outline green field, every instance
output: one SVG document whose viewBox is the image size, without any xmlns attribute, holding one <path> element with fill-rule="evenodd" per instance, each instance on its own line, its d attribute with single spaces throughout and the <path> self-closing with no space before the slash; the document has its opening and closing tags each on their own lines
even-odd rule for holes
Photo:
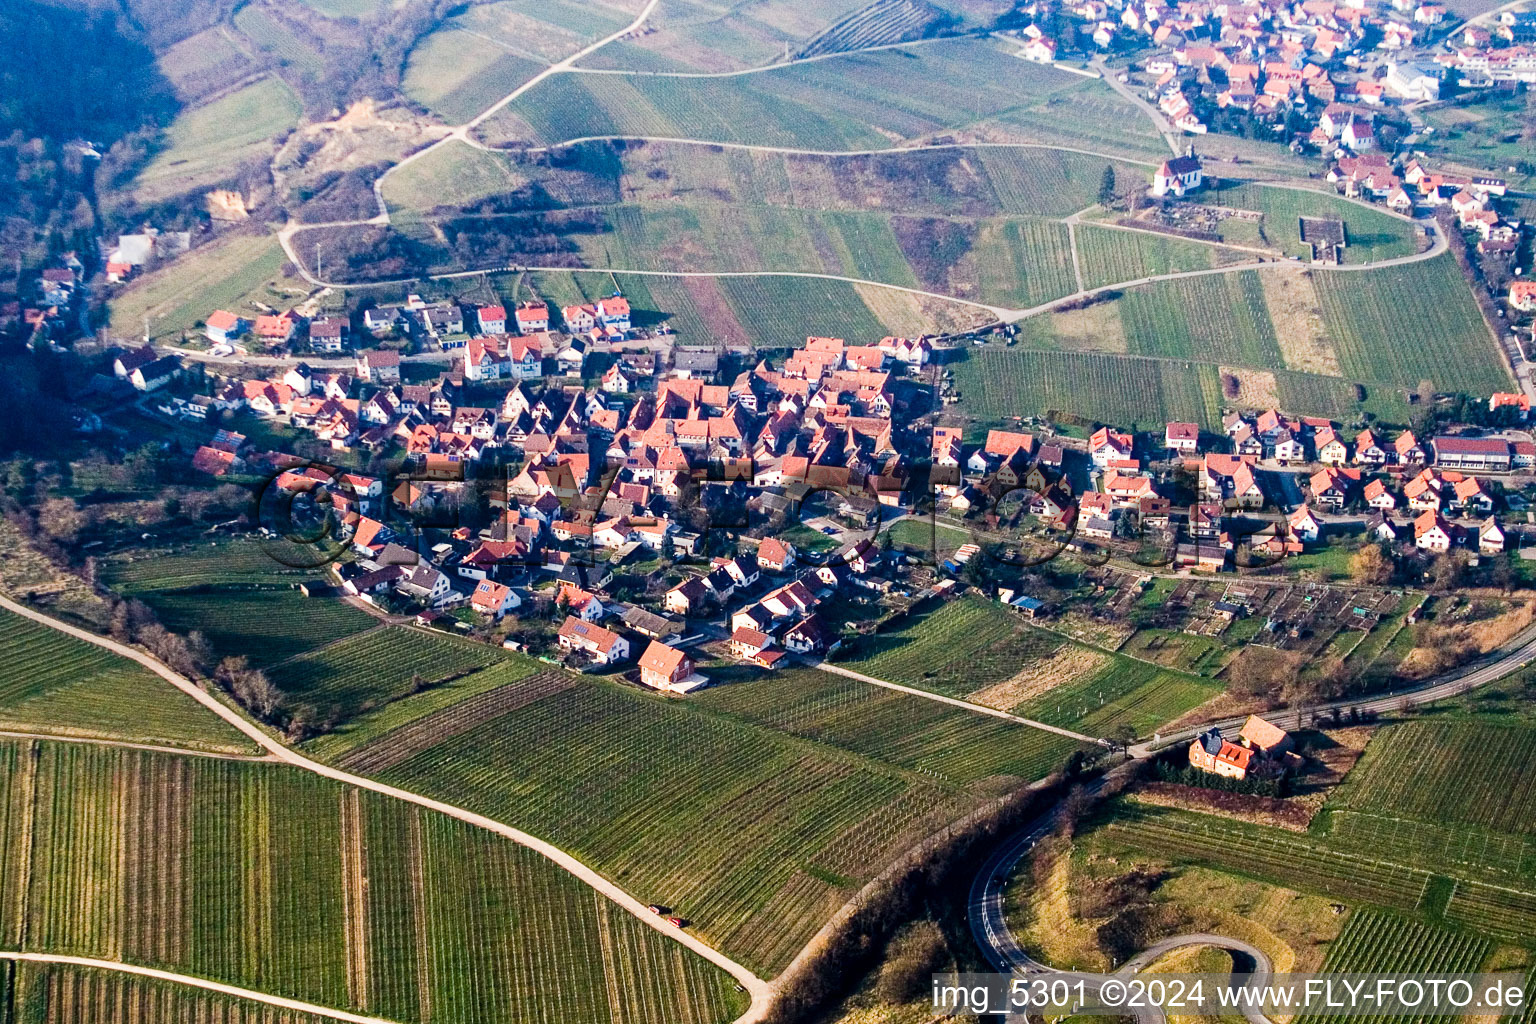
<svg viewBox="0 0 1536 1024">
<path fill-rule="evenodd" d="M 1120 726 L 1130 725 L 1138 736 L 1150 736 L 1156 729 L 1223 691 L 1223 686 L 1212 681 L 1127 658 L 1115 658 L 1115 663 L 1093 676 L 1065 685 L 1012 709 L 1015 714 L 1092 735 L 1112 737 Z"/>
<path fill-rule="evenodd" d="M 246 655 L 254 667 L 265 667 L 374 627 L 377 621 L 361 610 L 334 599 L 306 598 L 295 589 L 250 589 L 210 587 L 169 591 L 143 591 L 136 595 L 153 609 L 166 627 L 181 634 L 199 630 L 208 640 L 217 656 Z"/>
<path fill-rule="evenodd" d="M 347 638 L 273 667 L 269 677 L 294 702 L 310 703 L 323 710 L 334 709 L 340 717 L 350 717 L 372 706 L 409 695 L 414 677 L 419 676 L 427 687 L 485 667 L 500 657 L 500 652 L 492 647 L 407 627 L 389 626 Z"/>
<path fill-rule="evenodd" d="M 1510 388 L 1511 382 L 1491 335 L 1460 271 L 1450 253 L 1434 259 L 1378 271 L 1313 275 L 1327 330 L 1337 350 L 1342 373 L 1355 379 L 1388 381 L 1412 387 L 1427 379 L 1439 390 L 1464 390 L 1477 395 Z"/>
<path fill-rule="evenodd" d="M 1309 260 L 1312 250 L 1301 242 L 1299 220 L 1300 216 L 1337 217 L 1345 222 L 1347 245 L 1343 256 L 1347 265 L 1411 255 L 1417 251 L 1414 225 L 1384 210 L 1320 191 L 1245 183 L 1238 183 L 1225 187 L 1218 187 L 1203 195 L 1200 201 L 1258 211 L 1264 214 L 1262 229 L 1264 242 L 1293 256 Z M 1223 222 L 1223 231 L 1233 230 L 1245 237 L 1252 228 L 1245 222 L 1236 219 Z"/>
<path fill-rule="evenodd" d="M 1491 952 L 1491 946 L 1482 938 L 1451 932 L 1396 915 L 1357 910 L 1351 916 L 1341 933 L 1329 946 L 1323 971 L 1333 973 L 1471 973 L 1481 968 Z M 1308 1014 L 1297 1018 L 1309 1024 L 1322 1024 L 1350 1019 L 1347 1014 Z M 1410 1015 L 1378 1018 L 1396 1024 L 1408 1024 L 1425 1018 Z M 1441 1017 L 1432 1020 L 1451 1020 L 1455 1018 Z"/>
<path fill-rule="evenodd" d="M 1425 122 L 1437 130 L 1433 136 L 1422 136 L 1419 145 L 1442 159 L 1456 162 L 1469 169 L 1490 171 L 1508 179 L 1511 188 L 1529 190 L 1534 176 L 1519 169 L 1521 162 L 1530 160 L 1529 144 L 1521 135 L 1526 108 L 1522 96 L 1500 94 L 1482 102 L 1457 102 L 1425 112 Z"/>
<path fill-rule="evenodd" d="M 1245 256 L 1226 249 L 1165 235 L 1081 224 L 1075 228 L 1084 288 L 1090 289 L 1145 277 L 1208 268 L 1219 265 L 1218 261 L 1241 261 Z"/>
<path fill-rule="evenodd" d="M 249 299 L 270 298 L 279 303 L 283 299 L 267 285 L 281 274 L 286 259 L 280 244 L 270 235 L 231 234 L 197 249 L 141 278 L 111 298 L 110 303 L 113 330 L 125 336 L 140 337 L 145 329 L 145 317 L 149 317 L 151 338 L 176 340 L 218 308 L 255 315 Z"/>
<path fill-rule="evenodd" d="M 544 81 L 486 123 L 486 134 L 494 141 L 522 140 L 547 145 L 578 138 L 605 136 L 648 136 L 832 150 L 884 149 L 899 139 L 914 139 L 990 118 L 1020 141 L 1060 142 L 1064 131 L 1077 139 L 1074 116 L 1092 141 L 1129 156 L 1158 151 L 1149 123 L 1102 84 L 1012 57 L 1015 47 L 992 40 L 956 39 L 937 44 L 851 55 L 727 78 L 601 75 L 556 75 Z"/>
<path fill-rule="evenodd" d="M 8 612 L 0 611 L 0 729 L 74 736 L 108 738 L 230 752 L 251 752 L 255 748 L 241 734 L 153 673 L 109 651 Z"/>
<path fill-rule="evenodd" d="M 296 94 L 278 78 L 265 78 L 205 105 L 191 108 L 180 114 L 165 131 L 163 148 L 138 174 L 129 187 L 139 200 L 161 198 L 218 184 L 230 176 L 243 160 L 270 152 L 272 138 L 297 124 L 302 110 Z"/>
<path fill-rule="evenodd" d="M 317 569 L 294 567 L 283 559 L 297 559 L 304 551 L 291 551 L 285 541 L 273 540 L 234 540 L 187 546 L 169 551 L 138 552 L 99 561 L 97 570 L 102 583 L 123 594 L 135 594 L 142 591 L 167 590 L 203 585 L 274 583 L 292 583 L 316 577 Z"/>
<path fill-rule="evenodd" d="M 926 300 L 891 290 L 833 280 L 789 277 L 679 278 L 587 272 L 541 272 L 529 275 L 523 288 L 513 289 L 509 278 L 501 289 L 506 296 L 537 294 L 557 306 L 623 292 L 637 310 L 646 311 L 637 322 L 652 324 L 664 320 L 675 330 L 681 343 L 736 342 L 758 348 L 784 348 L 802 345 L 807 336 L 839 336 L 853 343 L 875 343 L 890 333 L 905 336 L 943 332 L 992 319 L 985 311 L 940 300 Z"/>
<path fill-rule="evenodd" d="M 467 121 L 534 76 L 546 66 L 546 62 L 516 54 L 474 32 L 448 27 L 431 33 L 410 52 L 401 89 L 411 99 L 429 108 L 452 125 Z"/>
<path fill-rule="evenodd" d="M 1284 365 L 1275 331 L 1265 304 L 1262 282 L 1255 271 L 1233 273 L 1159 282 L 1130 289 L 1119 302 L 1121 319 L 1131 353 L 1268 369 Z"/>
<path fill-rule="evenodd" d="M 1418 910 L 1430 879 L 1429 871 L 1370 856 L 1341 853 L 1309 837 L 1214 816 L 1133 804 L 1120 804 L 1099 832 L 1108 846 L 1181 863 L 1196 863 L 1353 903 L 1410 911 Z"/>
<path fill-rule="evenodd" d="M 956 386 L 963 396 L 959 408 L 983 421 L 998 421 L 1013 416 L 1054 412 L 1133 429 L 1149 429 L 1172 420 L 1193 420 L 1209 427 L 1219 425 L 1222 399 L 1217 369 L 1215 365 L 1090 353 L 1037 351 L 990 347 L 969 352 L 966 360 L 952 365 Z"/>
<path fill-rule="evenodd" d="M 287 767 L 45 742 L 35 747 L 0 745 L 5 843 L 0 848 L 1 929 L 6 944 L 53 952 L 122 959 L 398 1021 L 570 1020 L 723 1023 L 744 1006 L 731 980 L 531 851 L 460 822 Z"/>
<path fill-rule="evenodd" d="M 1027 625 L 1016 613 L 996 602 L 975 596 L 936 605 L 893 621 L 893 627 L 848 645 L 836 660 L 841 666 L 882 680 L 915 686 L 954 696 L 962 696 L 1016 674 L 1031 662 L 1046 657 L 1065 643 L 1054 635 Z"/>
<path fill-rule="evenodd" d="M 382 179 L 381 190 L 391 212 L 427 211 L 439 207 L 468 207 L 494 196 L 513 191 L 527 184 L 529 176 L 517 172 L 507 160 L 495 154 L 452 140 L 417 159 L 392 171 Z"/>
<path fill-rule="evenodd" d="M 1330 801 L 1331 840 L 1355 848 L 1384 843 L 1426 862 L 1496 878 L 1536 878 L 1536 771 L 1529 760 L 1536 749 L 1536 730 L 1526 725 L 1462 720 L 1418 721 L 1389 726 L 1376 734 L 1362 758 Z"/>
<path fill-rule="evenodd" d="M 702 707 L 723 712 L 783 731 L 827 743 L 956 783 L 968 784 L 999 776 L 1015 781 L 1037 778 L 1058 767 L 1072 747 L 1072 743 L 1001 719 L 990 719 L 942 704 L 817 670 L 783 670 L 766 677 L 703 691 L 696 702 Z"/>
<path fill-rule="evenodd" d="M 727 686 L 700 701 L 678 702 L 607 682 L 543 670 L 479 692 L 345 752 L 340 763 L 515 824 L 572 851 L 640 897 L 678 908 L 707 941 L 766 974 L 777 973 L 842 902 L 900 851 L 964 813 L 1000 785 L 1045 772 L 1064 759 L 1072 744 L 1035 730 L 1004 730 L 982 716 L 934 717 L 934 709 L 868 696 L 837 717 L 821 701 L 862 693 L 837 686 L 823 693 L 799 674 L 784 677 L 807 700 L 798 723 L 774 721 L 778 676 Z M 921 729 L 913 739 L 892 734 L 901 724 Z M 820 715 L 825 737 L 811 720 Z"/>
</svg>

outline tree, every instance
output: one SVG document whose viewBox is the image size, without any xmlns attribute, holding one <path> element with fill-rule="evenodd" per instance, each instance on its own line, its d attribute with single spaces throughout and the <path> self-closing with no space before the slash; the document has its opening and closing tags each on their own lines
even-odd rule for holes
<svg viewBox="0 0 1536 1024">
<path fill-rule="evenodd" d="M 50 498 L 42 503 L 38 511 L 38 526 L 53 539 L 66 544 L 73 542 L 86 524 L 86 517 L 71 498 Z"/>
<path fill-rule="evenodd" d="M 1390 581 L 1394 571 L 1394 564 L 1377 544 L 1367 544 L 1350 559 L 1349 568 L 1351 578 L 1358 583 L 1377 586 L 1384 585 Z"/>
<path fill-rule="evenodd" d="M 1113 165 L 1106 164 L 1104 170 L 1098 194 L 1098 204 L 1108 207 L 1113 204 L 1117 196 L 1117 186 L 1116 175 Z"/>
</svg>

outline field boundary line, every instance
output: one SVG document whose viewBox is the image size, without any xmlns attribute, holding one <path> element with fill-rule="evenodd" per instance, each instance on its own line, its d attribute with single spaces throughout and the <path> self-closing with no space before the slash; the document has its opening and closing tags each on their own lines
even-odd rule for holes
<svg viewBox="0 0 1536 1024">
<path fill-rule="evenodd" d="M 688 137 L 629 135 L 601 135 L 574 138 L 538 147 L 504 147 L 487 145 L 476 140 L 467 140 L 473 147 L 494 153 L 543 153 L 591 142 L 638 142 L 685 145 L 824 158 L 866 157 L 915 152 L 973 149 L 1040 149 L 1067 152 L 1151 168 L 1159 166 L 1156 162 L 1079 147 L 1033 142 L 986 142 L 918 144 L 859 150 L 829 150 L 710 140 Z"/>
<path fill-rule="evenodd" d="M 672 927 L 627 891 L 569 853 L 544 840 L 489 817 L 452 804 L 322 764 L 292 750 L 201 687 L 140 650 L 60 621 L 0 594 L 0 607 L 118 654 L 144 666 L 189 695 L 285 763 L 321 776 L 420 806 L 493 833 L 533 850 L 613 901 L 643 923 L 679 943 L 732 976 L 750 996 L 751 1003 L 735 1024 L 753 1024 L 766 1014 L 773 987 L 744 966 L 690 933 Z M 374 1018 L 349 1018 L 369 1024 L 376 1024 Z"/>
<path fill-rule="evenodd" d="M 202 978 L 124 962 L 70 955 L 15 951 L 0 951 L 0 960 L 82 967 L 126 973 L 154 980 L 170 982 L 265 1004 L 276 1007 L 354 1024 L 398 1024 L 390 1019 L 363 1015 L 248 989 Z"/>
<path fill-rule="evenodd" d="M 75 735 L 11 729 L 0 729 L 0 739 L 34 740 L 102 746 L 151 752 L 193 756 L 211 759 L 250 762 L 259 762 L 276 760 L 270 753 L 256 754 L 245 754 L 137 741 L 119 740 L 96 736 Z"/>
<path fill-rule="evenodd" d="M 395 162 L 371 184 L 379 214 L 374 222 L 385 224 L 390 222 L 389 210 L 383 195 L 382 184 L 389 175 L 454 139 L 470 142 L 470 131 L 550 76 L 569 70 L 575 62 L 642 27 L 661 0 L 650 0 L 634 20 L 622 28 L 543 69 L 465 123 L 451 128 L 448 134 Z M 283 248 L 290 250 L 285 240 Z"/>
<path fill-rule="evenodd" d="M 1090 736 L 1016 715 L 1009 712 L 938 694 L 917 688 L 876 678 L 822 660 L 814 665 L 818 669 L 880 687 L 942 703 L 972 712 L 1006 720 L 1097 746 L 1109 746 L 1104 739 Z"/>
<path fill-rule="evenodd" d="M 937 43 L 979 38 L 975 33 L 933 36 L 921 39 L 876 45 L 849 50 L 794 58 L 786 61 L 721 72 L 682 72 L 652 71 L 618 68 L 614 69 L 578 67 L 574 65 L 565 69 L 565 73 L 595 75 L 696 79 L 719 79 L 749 76 L 842 57 L 851 57 L 863 54 Z M 1069 71 L 1076 74 L 1082 73 L 1062 66 L 1053 66 L 1054 70 Z M 590 54 L 584 54 L 576 59 L 581 59 Z M 995 38 L 988 32 L 988 37 Z"/>
</svg>

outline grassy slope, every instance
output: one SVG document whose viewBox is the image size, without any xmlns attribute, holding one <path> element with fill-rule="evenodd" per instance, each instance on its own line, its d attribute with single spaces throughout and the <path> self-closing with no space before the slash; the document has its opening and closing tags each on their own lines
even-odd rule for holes
<svg viewBox="0 0 1536 1024">
<path fill-rule="evenodd" d="M 250 314 L 254 313 L 246 304 L 247 297 L 266 293 L 265 284 L 280 273 L 285 259 L 280 245 L 270 236 L 232 234 L 199 248 L 144 277 L 117 294 L 110 301 L 113 330 L 129 337 L 142 334 L 145 315 L 152 317 L 150 328 L 154 338 L 176 338 L 219 307 Z"/>
<path fill-rule="evenodd" d="M 778 677 L 726 687 L 700 701 L 678 702 L 588 678 L 473 726 L 425 749 L 413 745 L 382 777 L 492 814 L 567 847 L 636 893 L 680 909 L 707 940 L 763 972 L 779 970 L 833 909 L 897 851 L 973 806 L 981 795 L 1047 771 L 1066 757 L 1071 742 L 1027 729 L 1002 731 L 978 716 L 935 715 L 933 708 L 835 684 L 826 703 L 810 692 L 797 722 L 783 721 L 775 708 Z M 815 688 L 820 681 L 792 674 L 786 686 Z"/>
<path fill-rule="evenodd" d="M 227 724 L 151 672 L 108 651 L 7 612 L 0 612 L 0 728 L 63 735 L 98 737 L 233 752 L 254 752 L 252 744 Z"/>
<path fill-rule="evenodd" d="M 833 150 L 887 148 L 894 139 L 913 139 L 988 118 L 1008 119 L 1018 113 L 1043 110 L 1054 101 L 1045 120 L 1069 124 L 1075 112 L 1089 126 L 1101 123 L 1110 109 L 1125 106 L 1105 86 L 1012 57 L 1013 48 L 994 41 L 959 39 L 938 44 L 847 56 L 760 73 L 720 79 L 563 75 L 547 79 L 487 125 L 493 137 L 525 137 L 546 145 L 574 138 L 607 135 L 641 135 Z M 1145 138 L 1123 130 L 1137 121 L 1121 113 L 1121 151 L 1138 155 L 1150 148 Z M 1022 139 L 1031 133 L 1016 126 L 1022 117 L 1014 119 L 1015 134 Z"/>
<path fill-rule="evenodd" d="M 1510 388 L 1510 379 L 1482 317 L 1452 256 L 1447 253 L 1430 260 L 1385 270 L 1350 274 L 1318 274 L 1313 278 L 1327 329 L 1333 338 L 1343 373 L 1367 380 L 1384 380 L 1413 387 L 1427 378 L 1440 390 L 1462 389 L 1477 395 Z"/>
<path fill-rule="evenodd" d="M 276 78 L 265 78 L 208 104 L 185 111 L 165 130 L 166 147 L 145 166 L 129 187 L 138 199 L 149 199 L 218 183 L 243 159 L 268 151 L 272 137 L 297 124 L 301 111 L 298 99 L 289 87 Z"/>
</svg>

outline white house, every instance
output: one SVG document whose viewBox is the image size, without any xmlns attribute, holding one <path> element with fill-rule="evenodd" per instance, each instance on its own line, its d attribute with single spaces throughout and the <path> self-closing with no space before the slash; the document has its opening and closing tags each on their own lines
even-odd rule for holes
<svg viewBox="0 0 1536 1024">
<path fill-rule="evenodd" d="M 600 664 L 611 664 L 626 660 L 631 652 L 628 640 L 622 636 L 605 628 L 569 615 L 559 630 L 557 642 L 564 649 L 583 652 Z"/>
<path fill-rule="evenodd" d="M 510 374 L 510 361 L 507 356 L 503 338 L 496 336 L 477 336 L 469 338 L 464 350 L 464 375 L 466 379 L 479 381 L 500 379 Z"/>
<path fill-rule="evenodd" d="M 230 343 L 237 340 L 252 328 L 252 321 L 233 313 L 223 310 L 217 310 L 205 320 L 205 336 L 214 343 Z"/>
<path fill-rule="evenodd" d="M 500 305 L 478 307 L 476 316 L 480 333 L 490 335 L 501 335 L 507 333 L 507 320 L 505 307 Z"/>
<path fill-rule="evenodd" d="M 1452 544 L 1452 527 L 1436 512 L 1430 509 L 1414 520 L 1415 545 L 1424 550 L 1442 552 L 1448 551 Z"/>
<path fill-rule="evenodd" d="M 440 607 L 449 602 L 453 594 L 448 577 L 434 566 L 422 564 L 412 567 L 401 581 L 397 589 L 407 596 L 423 602 L 430 607 Z"/>
<path fill-rule="evenodd" d="M 520 606 L 521 602 L 516 592 L 507 586 L 488 579 L 481 579 L 471 597 L 471 606 L 482 614 L 498 620 L 510 611 Z"/>
<path fill-rule="evenodd" d="M 1318 539 L 1321 529 L 1321 524 L 1308 507 L 1303 506 L 1291 514 L 1289 522 L 1292 533 L 1296 538 L 1304 543 L 1311 543 Z"/>
</svg>

